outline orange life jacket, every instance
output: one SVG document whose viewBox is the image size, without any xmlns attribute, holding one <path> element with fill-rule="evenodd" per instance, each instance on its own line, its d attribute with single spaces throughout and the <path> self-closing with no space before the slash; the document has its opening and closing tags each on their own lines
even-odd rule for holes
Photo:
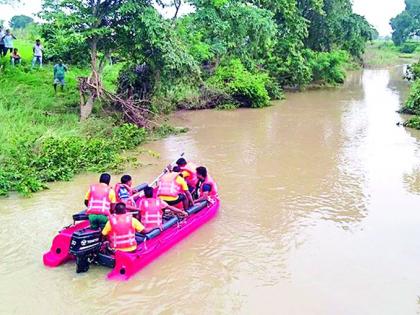
<svg viewBox="0 0 420 315">
<path fill-rule="evenodd" d="M 108 185 L 102 183 L 98 183 L 90 186 L 90 192 L 89 196 L 87 214 L 96 214 L 110 216 L 111 201 L 109 198 L 109 196 L 111 189 Z"/>
<path fill-rule="evenodd" d="M 130 247 L 136 245 L 135 232 L 132 221 L 133 218 L 131 214 L 126 213 L 126 214 L 111 215 L 109 219 L 111 227 L 111 230 L 109 238 L 111 248 L 116 249 L 122 249 Z"/>
<path fill-rule="evenodd" d="M 149 231 L 153 229 L 162 227 L 162 214 L 163 202 L 158 198 L 147 198 L 141 200 L 140 205 L 140 211 L 141 221 L 144 226 L 146 231 Z"/>
<path fill-rule="evenodd" d="M 160 196 L 165 196 L 178 197 L 179 194 L 183 192 L 182 188 L 180 184 L 178 184 L 176 180 L 179 175 L 179 173 L 175 172 L 171 172 L 162 176 L 160 180 L 159 179 L 157 195 Z"/>
<path fill-rule="evenodd" d="M 190 187 L 196 187 L 198 181 L 197 174 L 196 170 L 197 166 L 196 164 L 192 162 L 188 162 L 185 166 L 181 167 L 181 171 L 185 171 L 189 173 L 189 176 L 185 178 L 185 179 L 187 183 Z"/>
<path fill-rule="evenodd" d="M 203 186 L 206 185 L 210 185 L 211 187 L 211 191 L 207 193 L 212 197 L 217 197 L 218 195 L 218 189 L 216 184 L 210 175 L 207 175 L 207 176 L 204 182 L 201 184 L 200 189 L 200 196 L 204 195 L 203 194 Z"/>
</svg>

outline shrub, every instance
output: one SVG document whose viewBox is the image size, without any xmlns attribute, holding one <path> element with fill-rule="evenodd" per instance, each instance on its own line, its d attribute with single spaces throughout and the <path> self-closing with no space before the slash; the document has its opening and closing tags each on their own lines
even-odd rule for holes
<svg viewBox="0 0 420 315">
<path fill-rule="evenodd" d="M 162 125 L 155 127 L 152 131 L 152 137 L 153 137 L 157 139 L 166 137 L 170 135 L 175 135 L 183 133 L 186 133 L 188 130 L 188 128 L 173 127 L 173 126 L 166 124 L 162 124 Z"/>
<path fill-rule="evenodd" d="M 420 113 L 420 80 L 416 80 L 411 87 L 410 93 L 406 101 L 404 106 L 401 111 L 402 113 L 419 115 Z"/>
<path fill-rule="evenodd" d="M 419 45 L 415 42 L 405 42 L 399 49 L 401 53 L 410 54 L 414 53 L 418 46 Z"/>
<path fill-rule="evenodd" d="M 416 80 L 420 78 L 420 61 L 418 62 L 408 66 L 407 67 L 405 75 L 405 78 L 411 81 L 412 81 Z"/>
<path fill-rule="evenodd" d="M 118 148 L 125 149 L 131 149 L 145 142 L 147 134 L 145 128 L 139 128 L 133 124 L 123 124 L 122 126 L 114 128 L 113 133 L 113 140 L 118 146 Z"/>
<path fill-rule="evenodd" d="M 345 65 L 349 60 L 350 58 L 347 52 L 343 51 L 319 52 L 307 51 L 307 57 L 309 61 L 312 71 L 312 78 L 314 82 L 320 83 L 339 84 L 344 83 L 346 73 L 345 72 Z"/>
<path fill-rule="evenodd" d="M 404 123 L 404 126 L 407 127 L 416 129 L 420 129 L 420 116 L 415 116 L 411 118 Z"/>
<path fill-rule="evenodd" d="M 269 78 L 266 83 L 265 86 L 270 98 L 273 100 L 279 100 L 284 99 L 285 96 L 283 90 L 280 85 L 275 79 Z"/>
<path fill-rule="evenodd" d="M 116 170 L 121 170 L 129 159 L 119 154 L 120 150 L 131 149 L 145 142 L 150 135 L 143 129 L 131 124 L 124 124 L 117 127 L 113 127 L 111 135 L 105 134 L 99 134 L 95 137 L 67 136 L 50 136 L 36 140 L 29 136 L 22 136 L 12 141 L 12 148 L 5 156 L 1 156 L 0 165 L 0 195 L 5 195 L 10 191 L 17 191 L 25 195 L 47 188 L 45 183 L 62 180 L 69 180 L 76 174 L 85 170 L 99 172 L 111 169 Z M 186 131 L 187 129 L 175 128 L 165 124 L 155 130 L 156 136 L 161 137 Z"/>
<path fill-rule="evenodd" d="M 238 108 L 240 106 L 236 103 L 224 103 L 226 104 L 219 105 L 215 108 L 218 110 L 234 110 Z"/>
<path fill-rule="evenodd" d="M 251 107 L 255 108 L 268 106 L 270 99 L 268 92 L 266 88 L 266 84 L 268 81 L 268 75 L 263 73 L 252 73 L 247 71 L 239 59 L 234 59 L 226 64 L 218 67 L 215 73 L 208 81 L 209 85 L 221 89 L 231 96 L 244 107 Z"/>
</svg>

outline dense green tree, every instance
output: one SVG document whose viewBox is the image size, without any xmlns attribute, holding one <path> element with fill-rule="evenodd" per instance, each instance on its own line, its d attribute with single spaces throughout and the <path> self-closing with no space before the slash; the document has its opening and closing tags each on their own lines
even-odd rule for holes
<svg viewBox="0 0 420 315">
<path fill-rule="evenodd" d="M 414 36 L 420 36 L 420 0 L 405 0 L 405 10 L 401 13 L 392 19 L 391 18 L 390 24 L 393 30 L 392 37 L 394 43 L 398 46 L 402 44 L 409 39 Z"/>
<path fill-rule="evenodd" d="M 364 17 L 353 13 L 351 0 L 324 0 L 322 6 L 321 10 L 308 10 L 308 0 L 299 0 L 299 7 L 303 15 L 308 22 L 308 35 L 305 39 L 305 46 L 316 51 L 328 52 L 334 49 L 343 49 L 348 51 L 355 57 L 360 58 L 364 50 L 366 41 L 371 40 L 375 37 L 377 33 L 375 29 L 368 23 Z"/>
<path fill-rule="evenodd" d="M 47 22 L 44 26 L 48 39 L 56 39 L 54 44 L 63 46 L 70 45 L 86 48 L 83 52 L 89 60 L 92 74 L 85 80 L 81 80 L 80 87 L 82 95 L 81 102 L 81 120 L 86 119 L 91 113 L 95 99 L 101 96 L 102 86 L 101 76 L 104 68 L 112 53 L 121 47 L 121 42 L 133 37 L 134 31 L 128 26 L 133 20 L 138 18 L 151 3 L 147 0 L 142 1 L 128 0 L 82 0 L 44 0 L 41 17 Z"/>
<path fill-rule="evenodd" d="M 178 31 L 183 35 L 186 42 L 190 42 L 196 40 L 199 36 L 207 52 L 204 55 L 215 57 L 218 61 L 222 58 L 240 58 L 242 62 L 246 63 L 250 66 L 264 62 L 272 52 L 277 33 L 276 26 L 273 20 L 273 14 L 269 11 L 264 9 L 260 9 L 253 5 L 235 1 L 219 0 L 221 1 L 200 0 L 192 2 L 196 9 L 194 13 L 178 22 Z"/>
<path fill-rule="evenodd" d="M 158 13 L 156 9 L 150 6 L 144 9 L 140 15 L 125 26 L 130 30 L 130 36 L 126 36 L 122 37 L 119 43 L 124 48 L 119 51 L 119 55 L 124 58 L 130 69 L 139 65 L 146 65 L 151 76 L 148 80 L 151 85 L 151 89 L 154 90 L 174 84 L 178 82 L 194 80 L 196 81 L 199 76 L 200 70 L 197 62 L 189 52 L 187 47 L 183 41 L 181 41 L 170 21 L 165 19 Z"/>
<path fill-rule="evenodd" d="M 301 14 L 296 0 L 256 0 L 257 5 L 267 9 L 274 13 L 274 20 L 277 26 L 278 34 L 276 43 L 272 57 L 269 61 L 269 69 L 271 73 L 278 81 L 283 86 L 303 86 L 310 82 L 311 75 L 309 66 L 306 61 L 304 55 L 304 39 L 308 36 L 307 21 Z M 312 9 L 319 9 L 317 1 L 308 1 L 308 5 L 314 5 Z"/>
<path fill-rule="evenodd" d="M 20 29 L 24 28 L 35 21 L 31 17 L 24 15 L 16 15 L 18 16 L 13 16 L 10 21 L 10 26 L 15 29 Z"/>
<path fill-rule="evenodd" d="M 186 16 L 178 17 L 181 0 L 157 1 L 159 5 L 175 7 L 175 15 L 169 19 L 163 18 L 153 6 L 157 4 L 149 0 L 136 1 L 132 0 L 44 0 L 43 19 L 47 22 L 43 28 L 43 36 L 48 41 L 49 55 L 64 58 L 70 62 L 89 60 L 92 72 L 86 82 L 89 89 L 81 89 L 86 95 L 86 106 L 82 106 L 82 119 L 89 115 L 94 101 L 101 93 L 101 73 L 106 62 L 112 54 L 126 64 L 121 74 L 120 92 L 131 91 L 134 85 L 144 92 L 125 94 L 150 97 L 155 92 L 164 93 L 171 87 L 186 83 L 193 90 L 197 91 L 210 82 L 212 86 L 219 88 L 223 85 L 212 77 L 217 73 L 220 80 L 225 80 L 218 68 L 223 67 L 225 73 L 232 73 L 229 85 L 248 90 L 246 76 L 261 76 L 260 85 L 270 95 L 279 95 L 280 87 L 299 87 L 307 85 L 313 80 L 337 83 L 344 81 L 340 65 L 348 59 L 339 51 L 345 50 L 356 58 L 360 58 L 366 42 L 375 36 L 373 29 L 363 17 L 353 13 L 351 0 L 188 0 L 195 10 Z M 322 67 L 317 67 L 316 61 L 322 61 Z M 246 93 L 235 93 L 241 97 Z M 233 89 L 224 90 L 230 93 Z"/>
</svg>

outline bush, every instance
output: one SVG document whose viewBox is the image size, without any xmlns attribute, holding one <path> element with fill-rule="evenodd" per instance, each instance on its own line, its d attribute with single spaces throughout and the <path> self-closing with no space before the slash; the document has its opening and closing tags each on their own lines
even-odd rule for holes
<svg viewBox="0 0 420 315">
<path fill-rule="evenodd" d="M 145 128 L 139 128 L 133 124 L 123 124 L 122 126 L 114 128 L 112 141 L 116 143 L 118 148 L 123 149 L 130 149 L 134 148 L 139 145 L 145 143 L 147 135 Z"/>
<path fill-rule="evenodd" d="M 192 110 L 207 109 L 212 108 L 216 108 L 226 103 L 236 103 L 231 96 L 221 89 L 217 88 L 213 86 L 209 87 L 209 86 L 204 85 L 199 88 L 198 95 L 194 96 L 187 97 L 177 102 L 177 108 L 181 109 Z"/>
<path fill-rule="evenodd" d="M 345 64 L 349 62 L 350 57 L 346 51 L 319 52 L 307 51 L 307 57 L 309 61 L 312 71 L 312 78 L 314 82 L 321 83 L 336 84 L 340 84 L 344 83 L 345 78 L 346 74 L 345 69 Z"/>
<path fill-rule="evenodd" d="M 17 191 L 25 195 L 47 188 L 46 182 L 69 180 L 76 174 L 85 170 L 99 172 L 111 169 L 116 170 L 121 170 L 129 159 L 119 154 L 120 150 L 131 149 L 145 142 L 150 135 L 143 129 L 131 124 L 124 124 L 117 127 L 113 127 L 111 135 L 101 134 L 95 137 L 67 136 L 50 136 L 36 140 L 28 135 L 13 140 L 12 148 L 7 155 L 1 157 L 0 164 L 0 195 L 5 195 L 10 191 Z M 155 130 L 156 136 L 160 137 L 187 131 L 184 129 L 178 129 L 167 125 L 163 125 Z"/>
<path fill-rule="evenodd" d="M 152 135 L 151 136 L 156 139 L 164 138 L 170 135 L 178 135 L 176 134 L 186 133 L 188 130 L 188 128 L 173 127 L 173 126 L 167 124 L 163 124 L 159 126 L 154 128 L 152 131 Z"/>
<path fill-rule="evenodd" d="M 243 107 L 251 107 L 255 108 L 264 107 L 269 105 L 270 98 L 267 90 L 266 85 L 269 80 L 267 74 L 261 73 L 252 73 L 247 71 L 239 59 L 234 59 L 224 65 L 219 66 L 213 76 L 209 78 L 208 83 L 209 85 L 220 89 L 230 95 Z"/>
<path fill-rule="evenodd" d="M 266 81 L 265 87 L 269 95 L 270 99 L 275 100 L 279 100 L 284 99 L 285 96 L 283 90 L 280 85 L 275 79 L 269 78 L 270 79 Z"/>
<path fill-rule="evenodd" d="M 420 115 L 420 80 L 416 80 L 411 87 L 410 93 L 405 103 L 405 105 L 400 112 L 402 113 Z"/>
<path fill-rule="evenodd" d="M 408 66 L 406 70 L 405 77 L 407 79 L 410 81 L 414 81 L 420 78 L 420 61 L 418 62 Z"/>
<path fill-rule="evenodd" d="M 236 103 L 224 103 L 226 104 L 219 105 L 215 108 L 218 110 L 234 110 L 238 108 L 240 106 Z"/>
<path fill-rule="evenodd" d="M 407 127 L 416 129 L 420 129 L 420 116 L 415 116 L 411 118 L 404 123 L 404 126 Z"/>
<path fill-rule="evenodd" d="M 415 42 L 405 42 L 399 49 L 400 52 L 403 53 L 407 54 L 411 54 L 415 52 L 418 46 L 419 45 Z"/>
</svg>

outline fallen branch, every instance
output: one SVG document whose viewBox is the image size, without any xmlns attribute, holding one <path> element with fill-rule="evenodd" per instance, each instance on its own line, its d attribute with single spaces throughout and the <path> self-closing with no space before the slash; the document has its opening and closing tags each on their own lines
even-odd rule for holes
<svg viewBox="0 0 420 315">
<path fill-rule="evenodd" d="M 97 80 L 90 80 L 85 77 L 79 77 L 79 87 L 81 100 L 81 104 L 86 104 L 85 95 L 89 95 L 95 99 L 100 99 L 103 101 L 108 102 L 118 109 L 122 111 L 124 119 L 128 122 L 136 125 L 140 127 L 151 127 L 151 125 L 159 125 L 154 121 L 158 116 L 148 108 L 151 102 L 147 99 L 135 100 L 133 96 L 128 91 L 127 95 L 117 94 L 110 92 L 103 88 L 103 86 L 99 84 Z"/>
</svg>

